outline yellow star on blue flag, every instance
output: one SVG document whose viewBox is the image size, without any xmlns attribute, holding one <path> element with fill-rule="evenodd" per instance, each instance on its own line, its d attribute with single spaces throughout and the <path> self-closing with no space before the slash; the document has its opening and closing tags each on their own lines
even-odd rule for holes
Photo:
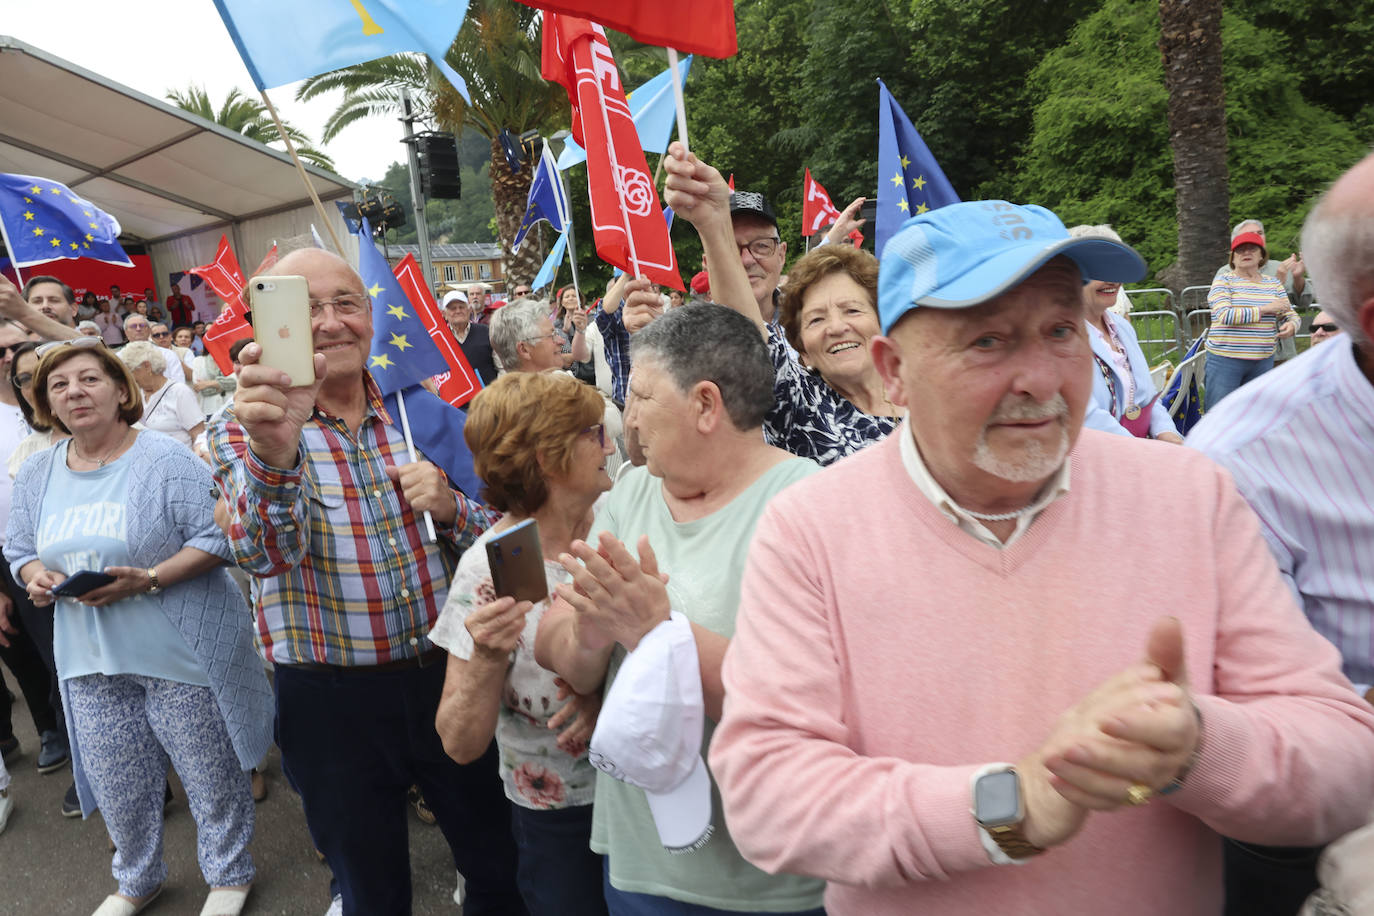
<svg viewBox="0 0 1374 916">
<path fill-rule="evenodd" d="M 393 333 L 390 338 L 389 344 L 395 347 L 403 352 L 407 349 L 414 346 L 407 341 L 406 335 L 401 335 Z"/>
<path fill-rule="evenodd" d="M 875 240 L 875 253 L 880 256 L 887 242 L 907 219 L 960 200 L 922 138 L 880 79 L 878 175 L 892 177 L 879 184 Z"/>
<path fill-rule="evenodd" d="M 386 312 L 388 313 L 397 319 L 403 319 L 407 316 L 404 307 L 393 305 L 386 308 Z"/>
<path fill-rule="evenodd" d="M 370 356 L 370 366 L 374 367 L 389 368 L 394 365 L 389 357 L 385 354 Z"/>
<path fill-rule="evenodd" d="M 37 265 L 61 259 L 88 258 L 131 267 L 132 263 L 117 241 L 121 230 L 117 220 L 63 186 L 44 178 L 0 172 L 0 233 L 12 261 L 18 267 Z M 70 240 L 83 238 L 88 239 L 86 248 Z M 89 211 L 91 217 L 82 216 Z"/>
</svg>

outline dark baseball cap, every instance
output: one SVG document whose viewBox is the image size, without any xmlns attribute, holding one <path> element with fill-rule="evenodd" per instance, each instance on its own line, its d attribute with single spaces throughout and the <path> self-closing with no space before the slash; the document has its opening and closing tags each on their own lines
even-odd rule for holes
<svg viewBox="0 0 1374 916">
<path fill-rule="evenodd" d="M 738 215 L 743 214 L 751 215 L 765 220 L 778 228 L 778 223 L 774 211 L 761 193 L 745 191 L 737 191 L 731 193 L 729 201 L 730 212 L 732 219 Z"/>
</svg>

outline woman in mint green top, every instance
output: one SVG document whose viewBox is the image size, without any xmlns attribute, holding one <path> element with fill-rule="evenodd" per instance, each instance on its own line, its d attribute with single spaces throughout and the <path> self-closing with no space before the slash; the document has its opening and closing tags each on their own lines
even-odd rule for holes
<svg viewBox="0 0 1374 916">
<path fill-rule="evenodd" d="M 217 912 L 236 912 L 256 873 L 247 848 L 253 832 L 253 806 L 246 772 L 271 744 L 271 692 L 253 647 L 247 607 L 222 566 L 230 551 L 214 520 L 209 469 L 184 446 L 159 433 L 131 428 L 143 411 L 139 388 L 121 362 L 94 336 L 42 347 L 32 387 L 36 417 L 73 437 L 29 458 L 20 471 L 8 524 L 4 555 L 38 607 L 54 606 L 54 648 L 69 728 L 77 790 L 85 815 L 98 806 L 117 850 L 111 867 L 119 889 L 97 912 L 127 912 L 159 894 L 167 872 L 161 856 L 162 802 L 168 762 L 176 767 L 197 825 L 199 861 Z M 56 596 L 53 588 L 80 571 L 104 572 L 114 580 L 72 596 Z"/>
</svg>

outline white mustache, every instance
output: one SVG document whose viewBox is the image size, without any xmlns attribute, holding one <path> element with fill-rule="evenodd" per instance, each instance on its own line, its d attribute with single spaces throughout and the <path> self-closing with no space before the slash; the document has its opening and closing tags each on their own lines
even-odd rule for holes
<svg viewBox="0 0 1374 916">
<path fill-rule="evenodd" d="M 1052 399 L 1043 403 L 1028 399 L 1017 398 L 1000 404 L 988 423 L 988 425 L 1005 422 L 1028 421 L 1038 421 L 1066 417 L 1068 413 L 1068 405 L 1061 394 L 1056 393 Z"/>
</svg>

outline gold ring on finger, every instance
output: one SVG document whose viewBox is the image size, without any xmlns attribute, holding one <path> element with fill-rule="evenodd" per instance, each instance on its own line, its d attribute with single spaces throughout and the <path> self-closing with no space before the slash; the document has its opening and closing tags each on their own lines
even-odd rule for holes
<svg viewBox="0 0 1374 916">
<path fill-rule="evenodd" d="M 1132 806 L 1141 806 L 1147 804 L 1153 795 L 1153 791 L 1149 786 L 1139 783 L 1135 783 L 1129 787 L 1126 793 L 1126 803 Z"/>
</svg>

